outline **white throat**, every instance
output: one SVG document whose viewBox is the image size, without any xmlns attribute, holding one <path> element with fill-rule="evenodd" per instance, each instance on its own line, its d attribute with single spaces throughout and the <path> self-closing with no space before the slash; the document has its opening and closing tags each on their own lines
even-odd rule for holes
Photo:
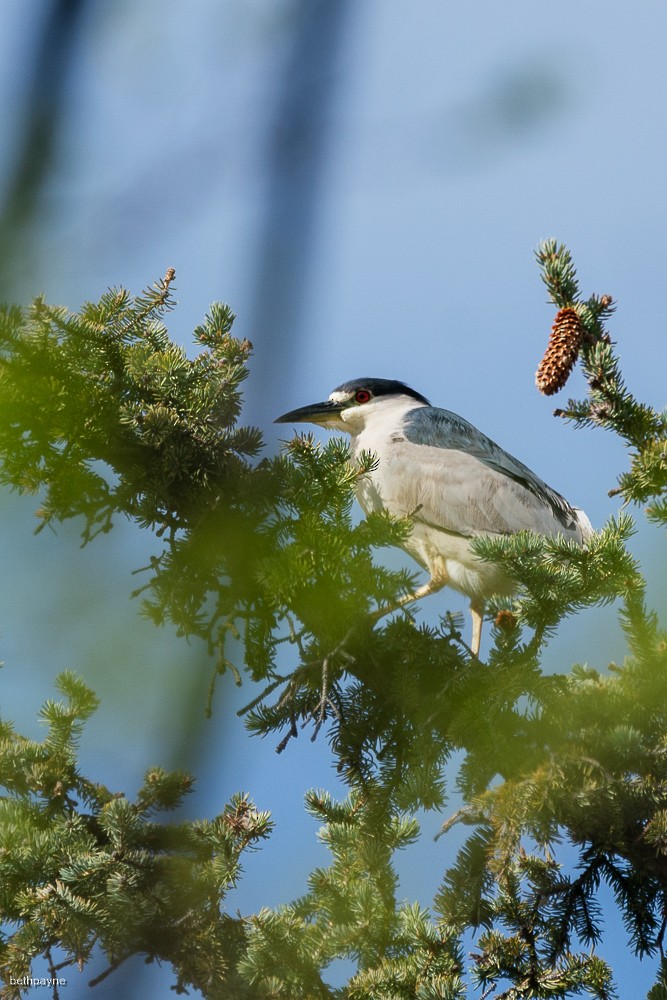
<svg viewBox="0 0 667 1000">
<path fill-rule="evenodd" d="M 365 432 L 374 437 L 383 431 L 390 434 L 401 425 L 403 416 L 414 409 L 427 405 L 411 396 L 401 394 L 374 398 L 367 403 L 344 409 L 340 414 L 345 430 L 355 438 Z"/>
</svg>

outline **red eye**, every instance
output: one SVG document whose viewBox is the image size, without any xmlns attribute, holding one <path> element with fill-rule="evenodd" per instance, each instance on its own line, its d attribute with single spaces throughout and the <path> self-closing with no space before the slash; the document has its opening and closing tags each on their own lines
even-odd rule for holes
<svg viewBox="0 0 667 1000">
<path fill-rule="evenodd" d="M 371 393 L 365 389 L 361 389 L 356 392 L 355 397 L 355 401 L 360 404 L 367 403 L 371 398 Z"/>
</svg>

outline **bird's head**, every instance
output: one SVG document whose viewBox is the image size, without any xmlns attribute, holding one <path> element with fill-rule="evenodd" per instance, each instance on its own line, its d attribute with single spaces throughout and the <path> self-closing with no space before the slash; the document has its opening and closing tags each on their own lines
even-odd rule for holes
<svg viewBox="0 0 667 1000">
<path fill-rule="evenodd" d="M 276 423 L 308 422 L 334 430 L 343 430 L 356 435 L 372 415 L 397 410 L 404 411 L 416 406 L 429 405 L 426 398 L 400 381 L 375 378 L 360 378 L 344 383 L 333 390 L 326 401 L 308 405 L 285 413 L 276 419 Z"/>
</svg>

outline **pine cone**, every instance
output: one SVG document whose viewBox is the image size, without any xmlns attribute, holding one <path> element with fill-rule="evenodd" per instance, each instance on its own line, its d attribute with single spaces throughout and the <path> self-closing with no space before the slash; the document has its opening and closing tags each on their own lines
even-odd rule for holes
<svg viewBox="0 0 667 1000">
<path fill-rule="evenodd" d="M 553 395 L 564 387 L 577 359 L 584 332 L 580 318 L 575 309 L 571 307 L 566 307 L 559 310 L 554 321 L 546 352 L 537 370 L 535 380 L 538 388 L 544 395 Z"/>
<path fill-rule="evenodd" d="M 501 609 L 497 614 L 493 623 L 499 628 L 505 630 L 509 630 L 515 628 L 517 624 L 517 620 L 516 616 L 511 610 Z"/>
</svg>

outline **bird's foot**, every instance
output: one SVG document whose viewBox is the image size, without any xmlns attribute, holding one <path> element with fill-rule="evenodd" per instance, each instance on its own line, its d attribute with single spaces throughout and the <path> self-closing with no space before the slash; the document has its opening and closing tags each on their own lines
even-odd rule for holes
<svg viewBox="0 0 667 1000">
<path fill-rule="evenodd" d="M 447 576 L 434 576 L 428 581 L 413 592 L 402 596 L 390 604 L 382 606 L 375 611 L 371 613 L 370 618 L 373 622 L 377 621 L 389 614 L 405 606 L 437 592 L 447 584 L 448 580 Z"/>
</svg>

